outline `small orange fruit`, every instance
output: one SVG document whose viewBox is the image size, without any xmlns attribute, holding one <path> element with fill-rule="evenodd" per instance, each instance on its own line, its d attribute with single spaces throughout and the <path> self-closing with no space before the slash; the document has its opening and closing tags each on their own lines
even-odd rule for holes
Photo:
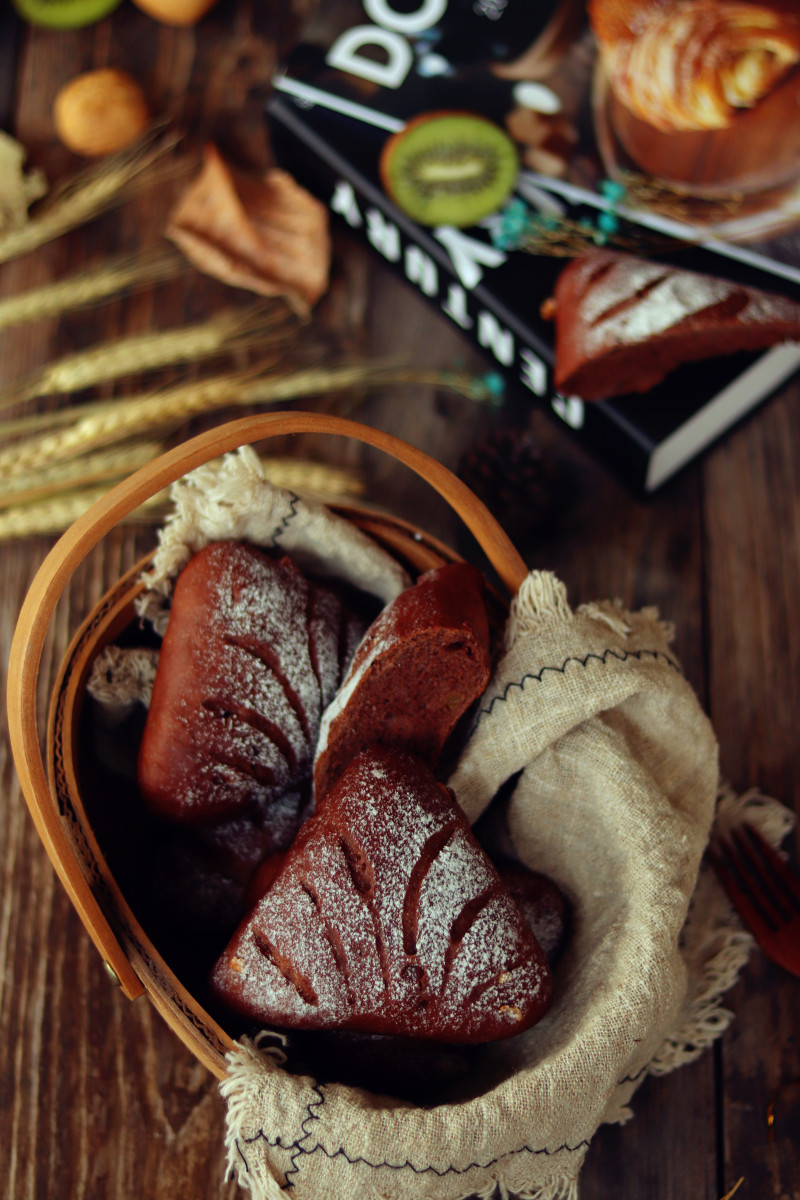
<svg viewBox="0 0 800 1200">
<path fill-rule="evenodd" d="M 196 23 L 215 4 L 217 0 L 134 0 L 136 6 L 163 24 L 174 26 L 190 26 Z"/>
<path fill-rule="evenodd" d="M 126 73 L 112 68 L 105 68 L 79 75 L 66 84 L 58 93 L 54 101 L 53 114 L 56 131 L 62 142 L 76 153 L 87 156 L 102 156 L 124 148 L 141 135 L 150 122 L 150 111 L 143 91 L 139 83 Z"/>
</svg>

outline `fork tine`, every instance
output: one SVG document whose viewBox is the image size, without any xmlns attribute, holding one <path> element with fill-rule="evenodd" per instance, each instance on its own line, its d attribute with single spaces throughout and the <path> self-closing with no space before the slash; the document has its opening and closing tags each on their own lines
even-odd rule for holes
<svg viewBox="0 0 800 1200">
<path fill-rule="evenodd" d="M 769 868 L 773 879 L 786 899 L 794 909 L 800 912 L 800 878 L 790 869 L 786 863 L 763 837 L 754 826 L 746 822 L 741 827 Z"/>
<path fill-rule="evenodd" d="M 738 867 L 742 883 L 751 893 L 751 898 L 757 901 L 770 916 L 777 926 L 787 923 L 793 914 L 785 898 L 776 886 L 771 872 L 740 828 L 731 830 L 730 837 L 738 855 L 738 862 L 733 863 L 733 867 Z"/>
<path fill-rule="evenodd" d="M 756 832 L 732 830 L 729 840 L 719 837 L 708 848 L 709 857 L 731 901 L 765 953 L 781 966 L 800 977 L 800 904 L 797 899 L 798 887 L 790 869 L 779 858 L 780 868 L 773 868 L 773 852 Z M 781 885 L 775 884 L 780 877 Z"/>
<path fill-rule="evenodd" d="M 774 917 L 767 915 L 757 901 L 753 899 L 753 893 L 743 887 L 741 872 L 734 874 L 731 868 L 735 862 L 731 846 L 721 838 L 717 838 L 717 846 L 709 846 L 708 855 L 730 899 L 755 937 L 760 940 L 778 930 L 778 924 Z M 724 850 L 725 858 L 719 850 Z"/>
</svg>

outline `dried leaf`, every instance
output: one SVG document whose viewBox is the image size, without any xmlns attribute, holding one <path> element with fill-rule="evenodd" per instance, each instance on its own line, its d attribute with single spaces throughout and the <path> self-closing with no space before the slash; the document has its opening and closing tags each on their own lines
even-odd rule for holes
<svg viewBox="0 0 800 1200">
<path fill-rule="evenodd" d="M 198 269 L 229 284 L 267 296 L 284 295 L 299 311 L 306 312 L 328 288 L 330 249 L 327 210 L 286 172 L 276 168 L 267 171 L 263 177 L 248 176 L 227 164 L 214 145 L 207 145 L 201 175 L 188 187 L 170 216 L 166 232 Z"/>
<path fill-rule="evenodd" d="M 27 154 L 24 147 L 7 133 L 0 131 L 0 230 L 15 228 L 25 224 L 28 218 L 28 208 L 36 200 L 43 196 L 47 190 L 47 183 L 43 173 L 39 169 L 25 173 L 24 164 Z"/>
</svg>

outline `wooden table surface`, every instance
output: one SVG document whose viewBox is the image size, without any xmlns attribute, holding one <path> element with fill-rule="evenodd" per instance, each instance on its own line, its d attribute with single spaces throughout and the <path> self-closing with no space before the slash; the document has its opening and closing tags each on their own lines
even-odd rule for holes
<svg viewBox="0 0 800 1200">
<path fill-rule="evenodd" d="M 800 387 L 795 381 L 646 504 L 633 498 L 543 413 L 525 413 L 548 465 L 546 488 L 558 486 L 559 504 L 524 547 L 527 562 L 559 573 L 573 603 L 619 596 L 628 607 L 654 603 L 677 627 L 676 651 L 717 729 L 723 772 L 737 790 L 757 787 L 797 810 L 800 805 Z M 224 1179 L 223 1110 L 216 1084 L 143 1000 L 130 1003 L 111 985 L 39 842 L 18 786 L 5 732 L 0 747 L 0 870 L 0 1195 L 6 1200 L 116 1200 L 233 1197 L 238 1186 Z M 625 1126 L 602 1128 L 590 1149 L 582 1177 L 582 1200 L 720 1200 L 740 1179 L 739 1200 L 800 1198 L 800 984 L 755 952 L 727 999 L 736 1019 L 711 1052 L 665 1078 L 648 1080 L 633 1099 L 634 1119 Z M 278 2 L 223 0 L 195 30 L 168 30 L 125 2 L 113 17 L 85 31 L 55 33 L 22 26 L 4 9 L 0 31 L 0 124 L 28 146 L 31 160 L 55 181 L 82 165 L 55 139 L 50 107 L 58 87 L 81 70 L 111 64 L 139 77 L 158 112 L 173 112 L 194 147 L 211 137 L 242 164 L 264 166 L 270 155 L 261 109 L 281 43 L 292 31 Z M 308 334 L 354 356 L 391 352 L 418 365 L 486 369 L 453 328 L 339 229 L 335 230 L 333 282 Z M 62 352 L 122 333 L 198 317 L 220 301 L 221 288 L 193 278 L 70 317 L 23 326 L 2 334 L 0 382 L 5 386 Z M 491 427 L 522 418 L 431 387 L 394 386 L 360 397 L 341 395 L 295 403 L 295 407 L 344 411 L 423 446 L 451 467 Z M 109 216 L 1 268 L 0 289 L 4 295 L 65 274 L 111 250 L 133 250 L 158 237 L 164 218 L 163 197 L 144 194 Z M 42 670 L 41 706 L 72 629 L 111 582 L 154 542 L 148 528 L 115 530 L 76 574 L 51 629 Z M 401 469 L 349 448 L 323 451 L 348 463 L 363 462 L 371 498 L 461 546 L 455 519 Z M 1 545 L 3 674 L 16 617 L 30 581 L 54 539 L 37 536 Z"/>
</svg>

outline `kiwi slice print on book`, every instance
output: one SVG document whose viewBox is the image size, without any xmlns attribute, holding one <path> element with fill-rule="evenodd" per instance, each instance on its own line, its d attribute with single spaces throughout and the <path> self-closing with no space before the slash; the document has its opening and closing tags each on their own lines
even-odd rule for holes
<svg viewBox="0 0 800 1200">
<path fill-rule="evenodd" d="M 389 138 L 383 149 L 380 161 L 380 174 L 384 189 L 401 211 L 419 223 L 428 226 L 439 225 L 470 226 L 498 209 L 514 188 L 519 166 L 516 148 L 509 136 L 495 123 L 479 115 L 462 112 L 436 112 L 419 116 Z"/>
<path fill-rule="evenodd" d="M 34 24 L 55 29 L 64 29 L 79 28 L 101 20 L 119 6 L 122 0 L 13 0 L 14 6 L 22 17 Z"/>
</svg>

